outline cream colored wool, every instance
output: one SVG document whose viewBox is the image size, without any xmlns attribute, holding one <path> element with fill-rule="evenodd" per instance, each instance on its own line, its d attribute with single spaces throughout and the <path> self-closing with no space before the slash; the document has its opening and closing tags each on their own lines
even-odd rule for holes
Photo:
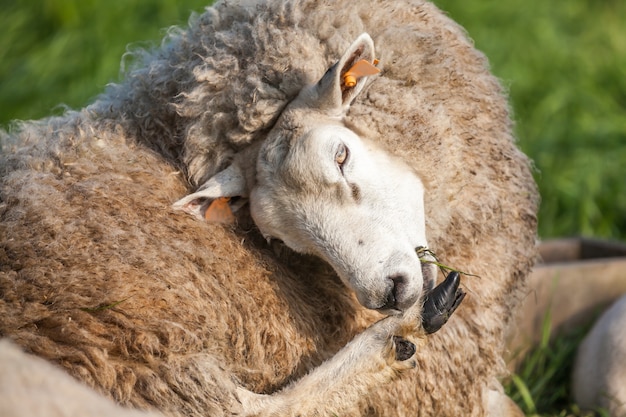
<svg viewBox="0 0 626 417">
<path fill-rule="evenodd" d="M 383 71 L 352 106 L 346 124 L 374 138 L 412 165 L 426 185 L 426 226 L 431 247 L 445 263 L 481 276 L 462 278 L 467 297 L 451 321 L 418 348 L 415 367 L 353 404 L 346 404 L 341 415 L 400 416 L 479 416 L 487 413 L 488 388 L 499 389 L 495 379 L 503 374 L 504 333 L 524 291 L 525 280 L 535 256 L 537 194 L 527 159 L 515 146 L 505 93 L 462 29 L 431 4 L 420 1 L 249 1 L 222 1 L 192 20 L 188 28 L 172 29 L 161 47 L 150 51 L 136 51 L 137 62 L 122 84 L 110 86 L 90 107 L 61 117 L 22 123 L 2 138 L 0 202 L 0 333 L 26 350 L 64 367 L 71 375 L 121 404 L 177 416 L 229 416 L 238 411 L 237 385 L 259 393 L 273 393 L 321 364 L 380 316 L 361 307 L 328 266 L 315 259 L 290 253 L 275 254 L 243 212 L 237 228 L 204 223 L 172 210 L 170 205 L 223 168 L 238 151 L 263 138 L 281 110 L 305 85 L 316 81 L 362 31 L 372 34 Z"/>
<path fill-rule="evenodd" d="M 7 341 L 3 339 L 0 343 L 0 386 L 0 415 L 4 417 L 33 417 L 37 416 L 64 417 L 107 417 L 111 416 L 120 417 L 158 417 L 157 414 L 135 410 L 125 409 L 116 405 L 111 401 L 97 394 L 92 390 L 77 381 L 58 368 L 37 357 L 23 353 L 20 349 Z"/>
<path fill-rule="evenodd" d="M 591 410 L 601 408 L 609 412 L 610 416 L 621 417 L 626 417 L 626 294 L 617 299 L 600 317 L 579 346 L 573 369 L 572 380 L 572 393 L 575 401 L 583 409 Z"/>
</svg>

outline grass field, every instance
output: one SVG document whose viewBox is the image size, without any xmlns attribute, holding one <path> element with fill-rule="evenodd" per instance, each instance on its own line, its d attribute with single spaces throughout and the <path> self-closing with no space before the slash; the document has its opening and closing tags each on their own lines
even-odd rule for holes
<svg viewBox="0 0 626 417">
<path fill-rule="evenodd" d="M 549 2 L 538 0 L 469 0 L 465 1 L 435 0 L 437 4 L 465 27 L 477 46 L 489 57 L 493 71 L 509 89 L 520 147 L 536 162 L 536 177 L 542 196 L 540 215 L 540 236 L 545 237 L 580 235 L 626 240 L 626 23 L 626 3 L 622 0 L 572 0 L 568 2 Z M 119 80 L 120 59 L 129 43 L 160 40 L 167 26 L 184 23 L 192 10 L 201 11 L 207 0 L 127 0 L 123 2 L 102 2 L 95 0 L 47 0 L 28 2 L 1 0 L 0 27 L 0 125 L 6 126 L 13 119 L 29 119 L 62 112 L 61 103 L 73 108 L 84 106 L 109 82 Z M 528 415 L 562 416 L 580 414 L 568 398 L 568 366 L 581 335 L 569 335 L 549 344 L 547 339 L 531 353 L 517 375 L 508 385 L 508 389 Z"/>
<path fill-rule="evenodd" d="M 164 28 L 176 24 L 185 24 L 192 11 L 202 12 L 207 0 L 164 1 L 148 0 L 138 0 L 103 2 L 98 0 L 53 0 L 31 1 L 0 0 L 0 23 L 3 29 L 0 34 L 0 124 L 5 124 L 13 119 L 29 119 L 62 112 L 61 104 L 74 108 L 80 108 L 101 92 L 107 83 L 119 80 L 121 59 L 128 45 L 157 42 L 164 36 Z"/>
<path fill-rule="evenodd" d="M 465 27 L 477 45 L 489 58 L 494 72 L 509 89 L 517 124 L 517 133 L 522 149 L 533 158 L 537 167 L 536 177 L 542 196 L 540 216 L 540 236 L 584 235 L 620 239 L 626 239 L 626 24 L 626 3 L 621 0 L 575 0 L 567 2 L 473 0 L 469 1 L 435 0 L 437 4 Z"/>
</svg>

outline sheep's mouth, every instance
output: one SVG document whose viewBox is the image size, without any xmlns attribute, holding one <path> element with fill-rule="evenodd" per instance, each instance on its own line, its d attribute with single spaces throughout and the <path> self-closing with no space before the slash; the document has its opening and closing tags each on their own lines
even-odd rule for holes
<svg viewBox="0 0 626 417">
<path fill-rule="evenodd" d="M 435 274 L 437 273 L 433 273 L 433 269 L 432 266 L 422 263 L 423 289 L 423 294 L 427 294 L 433 290 L 435 286 L 436 281 Z"/>
<path fill-rule="evenodd" d="M 421 269 L 423 281 L 423 294 L 427 294 L 432 291 L 435 286 L 436 282 L 437 269 L 434 263 L 437 260 L 429 253 L 431 252 L 423 247 L 418 247 L 415 249 L 421 264 Z"/>
</svg>

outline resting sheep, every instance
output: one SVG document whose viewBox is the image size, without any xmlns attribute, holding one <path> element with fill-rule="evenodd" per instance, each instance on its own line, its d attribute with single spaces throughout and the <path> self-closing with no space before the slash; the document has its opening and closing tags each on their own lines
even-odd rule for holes
<svg viewBox="0 0 626 417">
<path fill-rule="evenodd" d="M 72 378 L 65 372 L 40 358 L 24 353 L 16 346 L 6 340 L 0 340 L 0 394 L 0 415 L 4 417 L 47 416 L 80 417 L 105 417 L 109 416 L 122 417 L 155 417 L 159 414 L 123 408 Z"/>
<path fill-rule="evenodd" d="M 598 320 L 580 345 L 575 363 L 573 377 L 573 391 L 575 402 L 585 409 L 603 408 L 609 412 L 611 416 L 621 417 L 626 415 L 626 294 L 613 304 Z"/>
<path fill-rule="evenodd" d="M 527 158 L 515 147 L 504 92 L 462 30 L 431 4 L 419 1 L 332 1 L 222 1 L 191 21 L 188 29 L 173 29 L 159 49 L 135 52 L 136 62 L 122 83 L 110 86 L 91 106 L 64 116 L 20 124 L 2 137 L 3 155 L 0 200 L 0 335 L 52 362 L 120 404 L 176 416 L 285 415 L 459 416 L 514 415 L 518 410 L 502 392 L 504 333 L 524 292 L 525 278 L 534 260 L 537 197 Z M 429 247 L 449 264 L 477 275 L 464 278 L 465 301 L 442 331 L 425 337 L 421 325 L 423 296 L 434 286 L 435 269 L 415 254 L 418 247 Z M 229 227 L 201 220 L 214 202 L 226 197 L 237 222 Z M 380 76 L 358 76 L 354 86 L 346 75 L 361 59 L 372 65 L 379 58 Z"/>
</svg>

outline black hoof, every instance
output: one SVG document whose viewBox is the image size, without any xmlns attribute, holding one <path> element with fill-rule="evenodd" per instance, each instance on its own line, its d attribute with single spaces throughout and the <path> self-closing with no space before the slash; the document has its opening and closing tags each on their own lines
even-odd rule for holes
<svg viewBox="0 0 626 417">
<path fill-rule="evenodd" d="M 431 334 L 439 330 L 448 320 L 460 304 L 465 296 L 465 293 L 459 288 L 460 284 L 460 277 L 458 272 L 451 272 L 442 283 L 436 287 L 426 296 L 423 307 L 422 316 L 422 324 L 424 329 L 427 334 Z"/>
<path fill-rule="evenodd" d="M 407 360 L 412 357 L 416 353 L 416 349 L 415 345 L 411 342 L 398 336 L 394 336 L 393 338 L 396 348 L 396 361 L 403 361 Z"/>
</svg>

